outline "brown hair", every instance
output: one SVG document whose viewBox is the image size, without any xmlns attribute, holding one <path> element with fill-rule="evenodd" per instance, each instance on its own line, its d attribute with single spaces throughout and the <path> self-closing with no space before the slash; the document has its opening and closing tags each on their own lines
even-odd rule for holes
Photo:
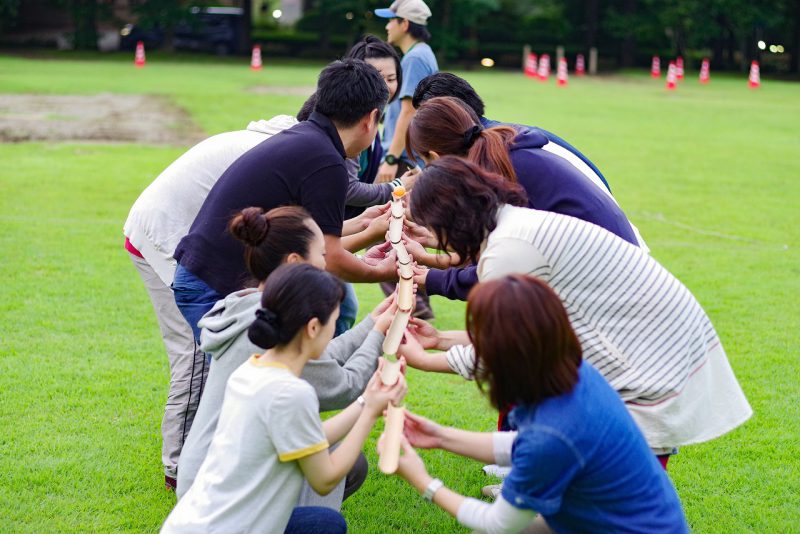
<svg viewBox="0 0 800 534">
<path fill-rule="evenodd" d="M 429 164 L 421 173 L 412 191 L 409 203 L 412 217 L 415 222 L 432 230 L 443 249 L 455 251 L 464 261 L 476 261 L 483 241 L 489 233 L 495 229 L 497 221 L 497 209 L 502 205 L 527 206 L 527 197 L 525 191 L 519 184 L 510 182 L 500 175 L 490 173 L 473 163 L 454 156 L 445 156 Z"/>
<path fill-rule="evenodd" d="M 296 253 L 306 259 L 309 247 L 314 235 L 307 222 L 313 220 L 309 213 L 301 206 L 282 206 L 264 213 L 264 209 L 257 207 L 246 208 L 234 216 L 229 223 L 228 230 L 233 236 L 245 244 L 245 264 L 249 273 L 259 282 L 264 281 L 285 259 L 289 254 Z"/>
<path fill-rule="evenodd" d="M 488 396 L 492 405 L 499 410 L 518 404 L 536 404 L 547 398 L 570 393 L 578 380 L 578 371 L 582 358 L 582 350 L 560 298 L 545 282 L 531 276 L 511 275 L 500 279 L 481 283 L 473 288 L 469 294 L 467 308 L 467 329 L 474 346 L 476 356 L 474 374 L 476 382 L 481 390 L 488 385 Z"/>
<path fill-rule="evenodd" d="M 426 156 L 433 150 L 441 156 L 454 155 L 466 158 L 493 173 L 499 174 L 514 182 L 518 180 L 508 153 L 508 150 L 517 134 L 516 130 L 507 126 L 502 126 L 484 129 L 474 111 L 459 99 L 451 97 L 436 97 L 422 103 L 410 123 L 406 135 L 406 145 L 410 153 Z"/>
</svg>

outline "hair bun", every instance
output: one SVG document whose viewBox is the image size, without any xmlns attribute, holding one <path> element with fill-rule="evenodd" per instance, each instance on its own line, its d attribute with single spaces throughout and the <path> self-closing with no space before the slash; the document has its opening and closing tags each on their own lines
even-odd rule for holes
<svg viewBox="0 0 800 534">
<path fill-rule="evenodd" d="M 277 315 L 273 312 L 265 308 L 261 308 L 256 311 L 256 319 L 248 329 L 248 338 L 256 345 L 264 349 L 268 349 L 274 347 L 281 341 L 280 328 L 280 321 Z"/>
<path fill-rule="evenodd" d="M 262 209 L 258 207 L 248 207 L 243 210 L 232 219 L 229 225 L 229 232 L 236 238 L 246 244 L 254 247 L 260 245 L 264 240 L 269 232 L 270 224 Z"/>
</svg>

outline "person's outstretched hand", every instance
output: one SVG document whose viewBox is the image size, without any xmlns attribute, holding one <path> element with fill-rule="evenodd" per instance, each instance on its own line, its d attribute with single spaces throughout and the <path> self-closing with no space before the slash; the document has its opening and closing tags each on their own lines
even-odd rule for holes
<svg viewBox="0 0 800 534">
<path fill-rule="evenodd" d="M 436 423 L 428 419 L 406 410 L 404 422 L 404 435 L 414 447 L 429 449 L 434 448 L 441 448 L 442 440 L 443 427 Z"/>
</svg>

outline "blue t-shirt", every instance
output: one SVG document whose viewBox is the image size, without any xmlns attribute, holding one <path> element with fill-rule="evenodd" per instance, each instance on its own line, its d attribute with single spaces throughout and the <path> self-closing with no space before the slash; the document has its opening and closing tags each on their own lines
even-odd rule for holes
<svg viewBox="0 0 800 534">
<path fill-rule="evenodd" d="M 547 399 L 535 406 L 518 406 L 508 415 L 511 426 L 519 431 L 512 450 L 512 470 L 504 482 L 502 492 L 503 498 L 517 508 L 536 510 L 543 515 L 549 527 L 557 532 L 630 532 L 687 533 L 688 527 L 676 491 L 617 394 L 590 364 L 583 362 L 579 369 L 579 380 L 571 393 Z"/>
<path fill-rule="evenodd" d="M 402 86 L 398 89 L 397 98 L 389 104 L 385 115 L 382 139 L 383 153 L 388 154 L 394 135 L 396 123 L 401 111 L 401 100 L 405 98 L 412 98 L 417 86 L 422 79 L 438 72 L 438 63 L 429 45 L 423 42 L 418 42 L 404 55 L 401 61 L 402 77 Z M 417 164 L 409 159 L 408 160 L 405 150 L 401 157 L 411 164 Z"/>
</svg>

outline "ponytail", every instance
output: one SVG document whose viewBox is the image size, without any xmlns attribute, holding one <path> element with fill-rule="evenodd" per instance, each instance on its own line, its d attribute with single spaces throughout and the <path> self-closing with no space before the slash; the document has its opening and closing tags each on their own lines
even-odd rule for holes
<svg viewBox="0 0 800 534">
<path fill-rule="evenodd" d="M 499 126 L 482 130 L 474 140 L 467 154 L 467 159 L 475 163 L 489 172 L 501 175 L 513 183 L 517 183 L 518 179 L 509 155 L 509 148 L 517 134 L 516 130 L 507 126 Z"/>
<path fill-rule="evenodd" d="M 409 152 L 427 157 L 433 151 L 441 156 L 453 155 L 468 159 L 492 173 L 503 176 L 512 183 L 517 183 L 517 178 L 508 151 L 518 133 L 512 127 L 502 126 L 484 129 L 474 111 L 461 100 L 451 97 L 436 97 L 423 102 L 415 114 L 407 130 L 406 141 Z"/>
</svg>

